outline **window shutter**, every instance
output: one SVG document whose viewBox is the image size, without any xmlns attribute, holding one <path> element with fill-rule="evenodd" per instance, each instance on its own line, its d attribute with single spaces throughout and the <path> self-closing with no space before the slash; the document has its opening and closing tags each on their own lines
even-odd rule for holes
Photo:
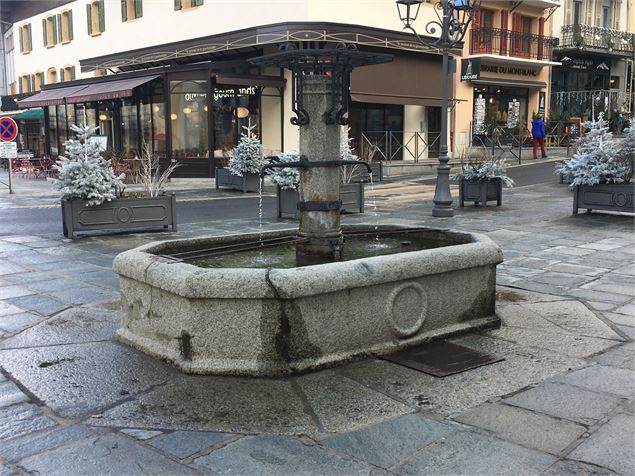
<svg viewBox="0 0 635 476">
<path fill-rule="evenodd" d="M 46 19 L 43 18 L 42 21 L 43 40 L 43 44 L 46 48 L 47 44 L 47 23 Z"/>
<path fill-rule="evenodd" d="M 73 11 L 69 9 L 67 16 L 68 26 L 67 24 L 68 30 L 68 37 L 69 41 L 74 39 L 73 30 Z"/>
<path fill-rule="evenodd" d="M 64 82 L 65 80 L 65 73 L 64 68 L 60 68 L 59 73 L 60 78 L 60 82 Z"/>
<path fill-rule="evenodd" d="M 30 51 L 32 50 L 32 41 L 31 24 L 28 24 L 27 27 L 27 50 Z"/>
<path fill-rule="evenodd" d="M 52 31 L 52 44 L 54 44 L 58 43 L 58 37 L 59 31 L 57 21 L 57 16 L 53 16 L 51 19 Z"/>
<path fill-rule="evenodd" d="M 24 34 L 23 27 L 20 27 L 19 30 L 19 42 L 20 52 L 23 53 L 24 51 Z"/>
<path fill-rule="evenodd" d="M 205 0 L 192 0 L 192 4 L 194 4 L 191 6 L 198 6 L 203 5 L 204 1 Z"/>
<path fill-rule="evenodd" d="M 23 89 L 23 79 L 21 76 L 18 81 L 18 88 L 19 94 L 22 94 L 24 92 Z"/>
<path fill-rule="evenodd" d="M 135 17 L 137 18 L 141 18 L 143 15 L 143 11 L 142 0 L 134 0 L 135 13 Z"/>
<path fill-rule="evenodd" d="M 181 10 L 182 8 L 182 1 L 180 0 L 174 0 L 174 10 Z"/>
<path fill-rule="evenodd" d="M 105 13 L 104 0 L 99 0 L 98 6 L 99 22 L 99 31 L 104 33 L 105 29 Z"/>
<path fill-rule="evenodd" d="M 45 76 L 44 72 L 41 72 L 39 73 L 40 77 L 40 87 L 44 85 L 45 85 Z"/>
<path fill-rule="evenodd" d="M 87 4 L 86 6 L 87 14 L 87 24 L 88 34 L 92 36 L 92 13 L 91 4 Z"/>
<path fill-rule="evenodd" d="M 121 0 L 121 12 L 122 22 L 126 22 L 128 20 L 127 15 L 127 0 Z"/>
<path fill-rule="evenodd" d="M 57 14 L 57 31 L 58 33 L 57 38 L 57 42 L 60 43 L 64 40 L 63 35 L 63 30 L 62 23 L 63 19 L 61 14 Z"/>
<path fill-rule="evenodd" d="M 35 91 L 35 77 L 33 74 L 29 74 L 31 75 L 28 75 L 29 87 L 29 92 L 31 92 Z"/>
<path fill-rule="evenodd" d="M 76 79 L 76 70 L 75 66 L 72 66 L 70 69 L 70 79 L 71 81 Z"/>
</svg>

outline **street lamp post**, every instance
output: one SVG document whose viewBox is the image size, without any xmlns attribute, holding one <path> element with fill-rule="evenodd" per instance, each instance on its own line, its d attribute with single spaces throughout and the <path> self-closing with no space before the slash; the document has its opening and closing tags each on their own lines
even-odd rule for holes
<svg viewBox="0 0 635 476">
<path fill-rule="evenodd" d="M 441 49 L 443 55 L 442 66 L 442 104 L 439 161 L 437 168 L 437 178 L 432 216 L 439 217 L 454 217 L 449 181 L 450 168 L 449 163 L 447 136 L 448 89 L 449 73 L 449 53 L 451 49 L 460 45 L 473 18 L 475 0 L 440 0 L 435 5 L 434 10 L 438 19 L 426 23 L 425 32 L 433 36 L 438 27 L 441 31 L 438 39 L 423 39 L 412 26 L 417 16 L 423 0 L 396 0 L 400 20 L 404 23 L 404 29 L 411 31 L 416 37 L 418 42 L 424 45 Z"/>
</svg>

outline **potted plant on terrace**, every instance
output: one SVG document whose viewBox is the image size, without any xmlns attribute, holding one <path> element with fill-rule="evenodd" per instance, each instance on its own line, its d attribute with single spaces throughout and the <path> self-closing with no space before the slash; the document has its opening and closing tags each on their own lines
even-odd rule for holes
<svg viewBox="0 0 635 476">
<path fill-rule="evenodd" d="M 74 238 L 77 231 L 121 229 L 154 227 L 171 228 L 177 231 L 175 195 L 168 196 L 163 193 L 163 186 L 178 164 L 174 164 L 162 173 L 159 170 L 158 159 L 152 157 L 146 146 L 140 160 L 140 177 L 145 189 L 140 197 L 124 196 L 123 174 L 115 175 L 110 161 L 101 156 L 99 143 L 90 140 L 96 129 L 87 126 L 79 127 L 73 124 L 71 128 L 77 135 L 77 139 L 70 139 L 64 144 L 68 156 L 59 159 L 54 167 L 58 172 L 58 177 L 49 179 L 61 193 L 61 200 L 64 237 Z"/>
<path fill-rule="evenodd" d="M 635 127 L 626 130 L 624 138 L 620 141 L 615 140 L 610 132 L 608 123 L 601 113 L 596 121 L 587 121 L 584 125 L 587 132 L 577 140 L 575 153 L 570 160 L 557 164 L 555 173 L 561 175 L 574 191 L 573 213 L 577 214 L 579 208 L 586 208 L 588 212 L 595 210 L 617 211 L 630 213 L 634 212 L 633 194 L 634 187 L 632 182 L 635 156 Z"/>
<path fill-rule="evenodd" d="M 260 178 L 259 174 L 261 169 L 265 164 L 262 144 L 253 131 L 256 126 L 247 125 L 249 126 L 243 126 L 247 133 L 242 133 L 239 143 L 230 153 L 229 164 L 228 168 L 216 168 L 216 188 L 222 187 L 240 190 L 244 192 L 258 192 L 260 188 Z"/>
<path fill-rule="evenodd" d="M 465 202 L 470 201 L 477 205 L 481 204 L 486 207 L 488 201 L 496 201 L 499 207 L 502 203 L 502 187 L 514 187 L 514 182 L 506 173 L 506 159 L 490 159 L 482 161 L 472 161 L 462 166 L 461 172 L 450 175 L 450 180 L 459 184 L 459 198 L 460 208 L 464 207 Z"/>
<path fill-rule="evenodd" d="M 278 218 L 284 215 L 297 216 L 297 204 L 299 200 L 298 190 L 300 172 L 295 168 L 286 167 L 272 169 L 270 176 L 271 180 L 277 187 Z M 349 165 L 341 167 L 340 199 L 342 200 L 342 212 L 355 212 L 364 213 L 364 182 L 351 182 L 358 175 L 358 165 Z M 340 141 L 340 159 L 345 160 L 358 160 L 357 156 L 352 153 L 348 136 L 348 128 L 342 127 Z M 297 151 L 279 154 L 278 161 L 282 163 L 299 161 L 299 155 Z"/>
</svg>

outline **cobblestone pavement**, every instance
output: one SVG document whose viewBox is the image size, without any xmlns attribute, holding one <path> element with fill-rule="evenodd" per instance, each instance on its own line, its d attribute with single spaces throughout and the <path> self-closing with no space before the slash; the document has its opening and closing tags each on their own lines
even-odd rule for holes
<svg viewBox="0 0 635 476">
<path fill-rule="evenodd" d="M 458 209 L 455 219 L 430 218 L 431 200 L 394 202 L 388 194 L 368 202 L 365 216 L 345 215 L 344 222 L 404 223 L 486 233 L 502 247 L 506 261 L 499 267 L 497 311 L 503 322 L 501 329 L 455 338 L 455 342 L 504 357 L 502 362 L 440 379 L 378 359 L 372 359 L 289 379 L 252 379 L 187 375 L 116 342 L 112 336 L 119 325 L 118 282 L 110 268 L 115 254 L 145 242 L 175 237 L 170 233 L 97 236 L 71 241 L 55 236 L 4 236 L 0 236 L 0 474 L 237 474 L 634 474 L 635 281 L 633 217 L 595 213 L 571 215 L 572 193 L 555 181 L 551 183 L 505 190 L 503 206 Z M 181 226 L 178 237 L 253 231 L 258 223 L 239 220 Z M 295 227 L 294 220 L 264 223 L 267 229 Z"/>
</svg>

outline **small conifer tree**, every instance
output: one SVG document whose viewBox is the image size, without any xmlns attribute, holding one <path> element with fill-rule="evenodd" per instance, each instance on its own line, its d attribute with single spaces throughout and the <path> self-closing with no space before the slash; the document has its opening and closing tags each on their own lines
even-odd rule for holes
<svg viewBox="0 0 635 476">
<path fill-rule="evenodd" d="M 261 168 L 265 165 L 265 161 L 263 151 L 263 147 L 260 141 L 252 130 L 256 128 L 250 124 L 247 126 L 243 126 L 247 133 L 242 133 L 238 145 L 230 152 L 229 169 L 232 175 L 242 176 L 247 173 L 260 173 Z"/>
<path fill-rule="evenodd" d="M 71 130 L 75 132 L 77 137 L 65 142 L 66 156 L 59 159 L 54 167 L 58 172 L 58 177 L 49 179 L 61 193 L 63 200 L 78 199 L 88 201 L 88 206 L 94 206 L 116 198 L 118 190 L 122 190 L 124 186 L 122 180 L 124 175 L 116 176 L 111 169 L 111 162 L 101 157 L 99 144 L 88 139 L 95 134 L 96 129 L 86 126 L 71 125 Z"/>
</svg>

